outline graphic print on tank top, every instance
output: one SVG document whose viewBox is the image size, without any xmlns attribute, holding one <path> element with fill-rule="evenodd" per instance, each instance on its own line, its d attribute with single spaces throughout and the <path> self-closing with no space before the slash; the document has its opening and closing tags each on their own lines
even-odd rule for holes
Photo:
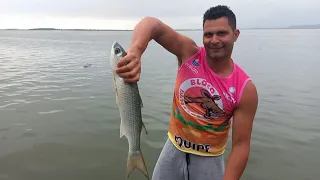
<svg viewBox="0 0 320 180">
<path fill-rule="evenodd" d="M 214 119 L 221 116 L 226 114 L 223 110 L 223 104 L 221 98 L 221 97 L 215 88 L 209 83 L 204 79 L 198 78 L 194 78 L 196 79 L 189 79 L 185 81 L 181 85 L 179 91 L 179 92 L 184 94 L 180 96 L 179 97 L 180 102 L 182 102 L 182 106 L 186 112 L 187 112 L 191 115 L 204 119 Z M 189 108 L 191 103 L 196 103 L 200 104 L 200 107 L 202 107 L 204 112 L 192 112 Z"/>
<path fill-rule="evenodd" d="M 213 85 L 208 82 L 204 79 L 200 78 L 191 78 L 185 80 L 180 86 L 178 91 L 179 93 L 178 97 L 179 101 L 179 106 L 175 106 L 174 110 L 174 114 L 175 118 L 179 119 L 184 125 L 190 126 L 198 130 L 210 130 L 214 132 L 224 130 L 229 123 L 228 113 L 224 112 L 224 106 L 222 98 L 218 91 L 214 87 Z M 193 118 L 205 121 L 202 123 L 198 123 L 195 121 L 188 119 L 195 119 Z M 180 108 L 181 108 L 190 116 L 182 115 Z M 225 121 L 220 121 L 223 119 Z"/>
</svg>

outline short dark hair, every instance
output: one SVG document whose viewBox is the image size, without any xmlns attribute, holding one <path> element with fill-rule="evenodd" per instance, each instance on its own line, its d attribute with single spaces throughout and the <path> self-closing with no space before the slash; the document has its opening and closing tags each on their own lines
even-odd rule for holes
<svg viewBox="0 0 320 180">
<path fill-rule="evenodd" d="M 203 27 L 204 25 L 206 20 L 214 20 L 223 17 L 227 17 L 229 22 L 229 24 L 234 31 L 236 28 L 236 17 L 232 10 L 227 6 L 223 5 L 218 5 L 210 8 L 204 13 L 203 18 Z"/>
</svg>

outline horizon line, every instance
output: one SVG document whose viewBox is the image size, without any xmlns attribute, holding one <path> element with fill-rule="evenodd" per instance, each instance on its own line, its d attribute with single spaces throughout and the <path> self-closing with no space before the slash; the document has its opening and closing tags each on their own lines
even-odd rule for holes
<svg viewBox="0 0 320 180">
<path fill-rule="evenodd" d="M 132 31 L 135 29 L 105 29 L 87 28 L 50 28 L 41 27 L 37 28 L 0 28 L 0 30 L 27 30 L 34 31 L 38 30 L 53 31 Z M 319 28 L 316 24 L 314 27 L 309 25 L 300 25 L 302 26 L 296 25 L 298 26 L 279 27 L 255 27 L 239 28 L 240 30 L 243 29 L 251 30 L 252 29 L 320 29 L 320 26 Z M 173 30 L 180 31 L 195 31 L 204 30 L 201 28 L 176 28 Z"/>
</svg>

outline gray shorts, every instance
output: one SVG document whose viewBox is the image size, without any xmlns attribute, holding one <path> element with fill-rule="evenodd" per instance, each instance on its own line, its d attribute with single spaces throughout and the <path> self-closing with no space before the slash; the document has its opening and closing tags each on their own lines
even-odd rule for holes
<svg viewBox="0 0 320 180">
<path fill-rule="evenodd" d="M 153 171 L 152 180 L 209 180 L 222 180 L 224 173 L 225 169 L 224 162 L 224 157 L 223 155 L 212 157 L 200 156 L 183 152 L 177 149 L 172 143 L 168 138 L 162 150 L 158 160 Z"/>
</svg>

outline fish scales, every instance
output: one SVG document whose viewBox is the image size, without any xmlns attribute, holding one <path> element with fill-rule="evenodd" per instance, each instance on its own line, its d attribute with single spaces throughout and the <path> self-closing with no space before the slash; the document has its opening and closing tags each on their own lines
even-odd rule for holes
<svg viewBox="0 0 320 180">
<path fill-rule="evenodd" d="M 128 138 L 129 148 L 129 153 L 139 153 L 140 149 L 140 134 L 142 130 L 142 125 L 141 127 L 142 119 L 141 109 L 142 103 L 141 105 L 141 100 L 137 84 L 125 84 L 122 79 L 118 78 L 118 80 L 116 80 L 116 85 L 118 93 L 118 95 L 121 94 L 123 95 L 118 96 L 119 109 L 121 116 L 121 138 L 123 134 L 124 135 Z"/>
</svg>

